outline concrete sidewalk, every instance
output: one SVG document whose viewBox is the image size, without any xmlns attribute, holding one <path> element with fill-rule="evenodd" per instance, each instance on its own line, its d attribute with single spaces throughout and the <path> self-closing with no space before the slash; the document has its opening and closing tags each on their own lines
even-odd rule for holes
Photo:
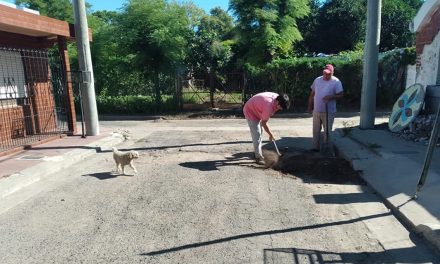
<svg viewBox="0 0 440 264">
<path fill-rule="evenodd" d="M 361 176 L 383 199 L 389 208 L 406 224 L 408 228 L 422 235 L 435 248 L 440 252 L 440 164 L 439 160 L 440 156 L 439 149 L 435 149 L 426 183 L 419 193 L 417 200 L 413 199 L 422 170 L 427 150 L 425 143 L 406 141 L 401 139 L 386 129 L 380 129 L 362 130 L 356 127 L 348 128 L 336 129 L 333 138 L 335 145 L 339 149 L 339 154 L 352 163 L 354 169 L 361 171 Z"/>
<path fill-rule="evenodd" d="M 109 149 L 113 146 L 124 140 L 123 134 L 113 132 L 108 129 L 104 129 L 99 136 L 89 136 L 83 139 L 81 135 L 67 136 L 44 143 L 36 145 L 29 149 L 10 155 L 0 157 L 0 199 L 5 197 L 17 191 L 50 175 L 58 172 L 104 149 Z"/>
</svg>

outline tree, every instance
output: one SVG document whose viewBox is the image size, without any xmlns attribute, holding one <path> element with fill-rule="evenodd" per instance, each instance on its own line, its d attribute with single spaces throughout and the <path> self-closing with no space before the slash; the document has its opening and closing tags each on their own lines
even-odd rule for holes
<svg viewBox="0 0 440 264">
<path fill-rule="evenodd" d="M 387 0 L 383 1 L 382 14 L 382 18 L 380 50 L 382 51 L 391 50 L 397 48 L 408 47 L 414 45 L 414 34 L 410 32 L 409 25 L 424 1 L 422 0 Z"/>
<path fill-rule="evenodd" d="M 187 9 L 180 5 L 174 2 L 170 3 L 164 0 L 131 0 L 124 7 L 122 12 L 117 20 L 117 26 L 114 34 L 118 39 L 119 51 L 127 60 L 131 65 L 131 69 L 138 71 L 147 79 L 151 81 L 154 85 L 154 93 L 157 104 L 161 103 L 161 91 L 165 88 L 160 85 L 170 76 L 174 76 L 177 69 L 183 65 L 188 55 L 188 41 L 191 37 L 192 33 L 190 28 L 191 24 L 187 14 Z"/>
<path fill-rule="evenodd" d="M 73 9 L 72 4 L 70 0 L 15 0 L 15 4 L 39 11 L 42 15 L 54 18 L 72 23 L 74 22 Z"/>
<path fill-rule="evenodd" d="M 353 50 L 359 42 L 363 42 L 365 37 L 366 19 L 366 1 L 340 0 L 329 0 L 320 7 L 318 19 L 318 25 L 311 42 L 310 40 L 311 50 L 317 53 L 321 52 L 326 53 L 337 53 L 341 51 Z"/>
<path fill-rule="evenodd" d="M 292 51 L 292 44 L 298 41 L 302 38 L 297 26 L 297 20 L 307 15 L 309 11 L 308 0 L 261 0 L 257 1 L 251 0 L 230 0 L 230 8 L 233 12 L 238 22 L 237 28 L 240 38 L 241 51 L 244 52 L 244 60 L 255 65 L 261 65 L 271 61 L 277 58 L 289 56 Z"/>
<path fill-rule="evenodd" d="M 227 14 L 228 13 L 217 6 L 210 11 L 210 15 L 206 15 L 201 18 L 199 25 L 196 30 L 194 39 L 191 43 L 189 53 L 190 51 L 189 62 L 193 70 L 200 73 L 205 73 L 208 71 L 215 72 L 227 66 L 232 56 L 232 47 L 233 42 L 230 38 L 232 37 L 233 21 L 231 16 Z"/>
<path fill-rule="evenodd" d="M 313 53 L 312 47 L 314 46 L 316 39 L 315 35 L 317 31 L 318 21 L 319 11 L 320 13 L 321 0 L 310 0 L 309 4 L 310 8 L 310 13 L 305 17 L 298 20 L 298 27 L 303 37 L 303 40 L 295 43 L 295 53 L 301 56 L 306 53 Z"/>
<path fill-rule="evenodd" d="M 304 52 L 312 52 L 337 53 L 342 51 L 355 49 L 358 45 L 363 43 L 365 37 L 367 8 L 366 7 L 366 1 L 340 0 L 326 0 L 325 2 L 318 0 L 310 0 L 311 12 L 309 16 L 299 21 L 300 29 L 305 39 L 297 47 Z M 407 47 L 413 44 L 414 37 L 407 27 L 424 1 L 422 0 L 382 0 L 383 4 L 381 14 L 381 36 L 380 51 L 388 50 L 401 47 Z"/>
<path fill-rule="evenodd" d="M 118 39 L 115 35 L 115 22 L 120 14 L 114 11 L 97 11 L 88 16 L 89 25 L 92 29 L 93 33 L 93 40 L 90 44 L 95 77 L 96 90 L 98 94 L 105 95 L 116 95 L 143 94 L 136 83 L 131 83 L 130 72 L 126 71 L 127 66 L 124 58 L 119 51 Z"/>
</svg>

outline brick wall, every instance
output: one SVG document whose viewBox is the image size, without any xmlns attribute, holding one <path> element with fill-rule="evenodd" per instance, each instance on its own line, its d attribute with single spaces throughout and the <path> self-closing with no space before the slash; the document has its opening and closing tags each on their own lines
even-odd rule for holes
<svg viewBox="0 0 440 264">
<path fill-rule="evenodd" d="M 425 45 L 427 45 L 431 44 L 439 32 L 440 28 L 440 9 L 439 9 L 431 16 L 431 21 L 424 26 L 416 35 L 416 45 L 417 59 L 416 63 L 417 67 L 421 67 L 421 56 L 423 52 Z"/>
<path fill-rule="evenodd" d="M 17 107 L 0 108 L 0 142 L 6 142 L 12 139 L 17 138 L 24 137 L 26 133 L 23 120 L 23 107 L 19 106 L 15 106 Z"/>
</svg>

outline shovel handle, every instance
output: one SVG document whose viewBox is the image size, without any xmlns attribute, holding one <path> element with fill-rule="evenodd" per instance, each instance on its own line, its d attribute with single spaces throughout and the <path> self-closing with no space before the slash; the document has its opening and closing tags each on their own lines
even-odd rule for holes
<svg viewBox="0 0 440 264">
<path fill-rule="evenodd" d="M 280 153 L 276 143 L 274 140 L 272 141 L 275 147 L 276 151 L 279 157 L 280 155 L 281 157 L 281 153 Z"/>
<path fill-rule="evenodd" d="M 329 126 L 328 110 L 328 105 L 329 104 L 325 103 L 326 117 L 326 124 L 325 129 L 326 127 L 325 131 L 326 129 L 325 133 L 326 131 L 327 142 L 329 139 L 329 130 L 328 132 Z"/>
</svg>

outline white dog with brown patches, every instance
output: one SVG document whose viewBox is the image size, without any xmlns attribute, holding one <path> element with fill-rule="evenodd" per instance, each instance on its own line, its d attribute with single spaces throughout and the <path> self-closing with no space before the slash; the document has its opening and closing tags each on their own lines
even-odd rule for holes
<svg viewBox="0 0 440 264">
<path fill-rule="evenodd" d="M 128 165 L 133 169 L 136 174 L 138 172 L 137 171 L 133 163 L 134 159 L 135 159 L 139 158 L 139 154 L 137 151 L 133 151 L 123 152 L 118 150 L 118 149 L 114 147 L 112 148 L 113 152 L 113 157 L 115 161 L 116 165 L 116 171 L 119 172 L 122 168 L 122 174 L 125 175 L 125 171 L 124 166 Z"/>
</svg>

